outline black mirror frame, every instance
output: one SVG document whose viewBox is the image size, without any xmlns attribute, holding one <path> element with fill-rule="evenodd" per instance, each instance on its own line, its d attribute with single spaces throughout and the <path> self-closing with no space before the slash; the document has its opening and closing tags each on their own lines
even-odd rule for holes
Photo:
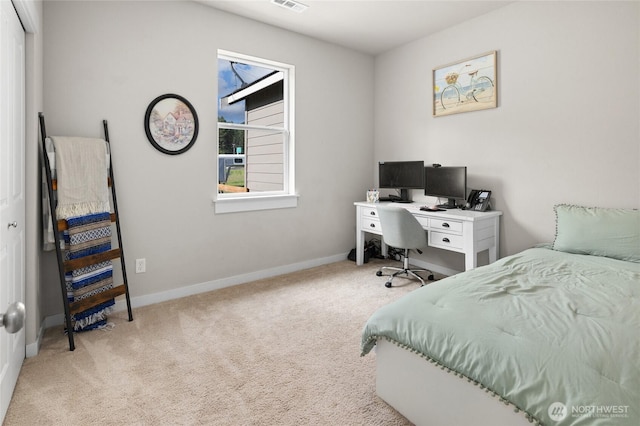
<svg viewBox="0 0 640 426">
<path fill-rule="evenodd" d="M 184 153 L 192 147 L 196 140 L 198 135 L 199 125 L 197 114 L 190 102 L 180 95 L 174 94 L 164 94 L 154 99 L 148 106 L 145 114 L 144 123 L 145 132 L 150 143 L 158 150 L 166 154 L 172 155 L 176 155 Z M 173 150 L 161 145 L 162 142 L 156 139 L 151 128 L 151 118 L 155 108 L 161 102 L 166 100 L 173 100 L 176 104 L 179 102 L 184 104 L 193 118 L 193 129 L 190 135 L 190 138 L 181 148 Z"/>
</svg>

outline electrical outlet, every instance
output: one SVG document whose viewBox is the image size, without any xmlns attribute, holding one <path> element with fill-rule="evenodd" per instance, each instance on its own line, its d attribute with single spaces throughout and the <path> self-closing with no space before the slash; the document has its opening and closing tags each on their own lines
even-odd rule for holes
<svg viewBox="0 0 640 426">
<path fill-rule="evenodd" d="M 146 259 L 144 258 L 140 258 L 142 259 L 136 259 L 135 270 L 136 273 L 145 273 L 146 271 Z"/>
</svg>

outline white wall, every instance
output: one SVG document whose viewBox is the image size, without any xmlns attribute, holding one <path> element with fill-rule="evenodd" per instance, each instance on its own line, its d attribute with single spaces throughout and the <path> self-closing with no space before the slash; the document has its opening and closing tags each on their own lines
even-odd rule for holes
<svg viewBox="0 0 640 426">
<path fill-rule="evenodd" d="M 40 258 L 42 236 L 41 232 L 40 195 L 39 140 L 39 130 L 37 113 L 43 109 L 43 1 L 22 1 L 15 3 L 19 12 L 21 20 L 26 29 L 25 46 L 25 127 L 25 178 L 26 196 L 25 200 L 26 218 L 25 283 L 26 300 L 25 337 L 27 348 L 27 356 L 35 355 L 33 344 L 37 339 L 41 328 L 42 316 L 41 304 L 42 300 L 40 288 L 41 273 Z"/>
<path fill-rule="evenodd" d="M 212 9 L 201 4 L 189 2 L 46 2 L 45 7 L 45 109 L 48 134 L 102 136 L 102 119 L 108 119 L 131 295 L 136 298 L 265 270 L 345 255 L 354 246 L 355 220 L 353 201 L 362 198 L 370 180 L 373 132 L 373 58 L 369 56 Z M 219 48 L 296 65 L 296 173 L 299 198 L 298 208 L 221 215 L 214 214 L 212 199 L 216 186 L 216 138 L 217 52 Z M 146 138 L 142 122 L 147 106 L 156 96 L 173 92 L 190 100 L 200 119 L 199 135 L 193 147 L 183 155 L 169 156 L 154 149 Z M 56 278 L 54 254 L 47 255 L 49 272 L 42 284 L 46 299 L 45 316 L 62 312 L 59 284 Z M 147 274 L 134 274 L 135 258 L 147 258 Z"/>
<path fill-rule="evenodd" d="M 640 208 L 640 90 L 639 79 L 640 45 L 639 41 L 640 5 L 636 2 L 517 2 L 468 22 L 398 48 L 376 58 L 375 94 L 375 160 L 423 159 L 427 164 L 468 165 L 468 187 L 493 189 L 492 199 L 495 208 L 504 212 L 501 229 L 501 256 L 512 254 L 540 242 L 552 241 L 555 233 L 553 204 L 564 203 L 609 207 Z M 487 52 L 498 50 L 499 108 L 434 118 L 431 101 L 432 69 L 438 66 Z M 463 270 L 463 256 L 429 249 L 424 258 L 433 263 L 444 263 L 456 270 Z M 414 200 L 434 202 L 415 191 Z"/>
</svg>

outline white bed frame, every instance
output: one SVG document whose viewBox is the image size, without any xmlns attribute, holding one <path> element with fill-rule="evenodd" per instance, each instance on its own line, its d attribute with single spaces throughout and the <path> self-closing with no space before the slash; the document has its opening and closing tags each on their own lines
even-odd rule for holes
<svg viewBox="0 0 640 426">
<path fill-rule="evenodd" d="M 512 426 L 525 425 L 532 425 L 522 411 L 517 412 L 512 404 L 507 405 L 496 397 L 465 379 L 448 372 L 416 354 L 384 339 L 378 339 L 375 350 L 377 370 L 376 379 L 376 389 L 377 395 L 417 426 L 462 425 L 484 425 L 491 426 L 508 425 Z"/>
</svg>

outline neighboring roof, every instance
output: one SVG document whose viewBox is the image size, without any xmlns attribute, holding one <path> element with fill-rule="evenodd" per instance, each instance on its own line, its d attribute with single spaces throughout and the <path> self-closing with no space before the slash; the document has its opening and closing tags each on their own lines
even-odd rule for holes
<svg viewBox="0 0 640 426">
<path fill-rule="evenodd" d="M 247 86 L 241 88 L 222 98 L 222 102 L 230 105 L 236 102 L 243 100 L 249 96 L 262 90 L 278 82 L 283 80 L 285 74 L 281 71 L 274 71 L 271 73 L 266 75 Z"/>
</svg>

